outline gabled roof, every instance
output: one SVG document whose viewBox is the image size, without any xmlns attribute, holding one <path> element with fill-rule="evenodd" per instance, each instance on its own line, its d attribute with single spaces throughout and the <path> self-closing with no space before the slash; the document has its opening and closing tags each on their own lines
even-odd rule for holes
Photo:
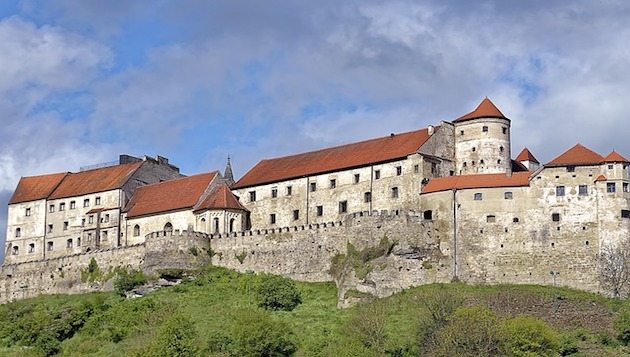
<svg viewBox="0 0 630 357">
<path fill-rule="evenodd" d="M 607 181 L 607 178 L 603 175 L 599 175 L 595 180 L 595 182 L 606 181 Z"/>
<path fill-rule="evenodd" d="M 493 104 L 491 100 L 486 97 L 477 107 L 476 109 L 471 112 L 456 119 L 452 122 L 461 122 L 481 118 L 492 118 L 509 119 Z"/>
<path fill-rule="evenodd" d="M 52 174 L 26 177 L 22 177 L 8 204 L 13 204 L 43 199 L 47 198 L 58 186 L 66 176 L 69 173 L 58 173 Z"/>
<path fill-rule="evenodd" d="M 524 161 L 528 161 L 540 164 L 540 163 L 529 150 L 529 149 L 525 147 L 519 154 L 516 158 L 516 161 L 522 162 Z"/>
<path fill-rule="evenodd" d="M 121 188 L 131 177 L 136 170 L 142 166 L 143 161 L 133 163 L 118 165 L 90 170 L 73 173 L 69 173 L 52 193 L 48 198 L 51 199 L 57 199 L 84 195 L 86 194 L 102 192 Z"/>
<path fill-rule="evenodd" d="M 574 146 L 557 157 L 545 165 L 549 167 L 566 166 L 576 166 L 599 165 L 603 159 L 603 157 L 597 153 L 593 151 L 578 143 Z"/>
<path fill-rule="evenodd" d="M 429 139 L 428 128 L 399 134 L 393 134 L 388 136 L 305 153 L 261 161 L 245 174 L 232 188 L 235 189 L 248 187 L 328 172 L 356 167 L 360 167 L 407 157 L 415 152 Z"/>
<path fill-rule="evenodd" d="M 614 150 L 606 156 L 602 161 L 604 163 L 630 163 L 628 160 L 615 151 Z"/>
<path fill-rule="evenodd" d="M 424 194 L 449 190 L 456 189 L 491 188 L 528 186 L 531 172 L 517 172 L 509 176 L 503 173 L 493 174 L 464 175 L 452 176 L 431 179 L 422 189 L 421 193 Z"/>
<path fill-rule="evenodd" d="M 221 183 L 214 188 L 211 192 L 200 204 L 195 207 L 195 212 L 199 212 L 204 210 L 219 209 L 231 209 L 248 211 L 239 201 L 226 184 Z"/>
<path fill-rule="evenodd" d="M 185 209 L 192 209 L 199 201 L 202 196 L 213 180 L 218 176 L 217 171 L 185 177 L 139 187 L 123 211 L 127 213 L 128 218 L 170 211 Z"/>
</svg>

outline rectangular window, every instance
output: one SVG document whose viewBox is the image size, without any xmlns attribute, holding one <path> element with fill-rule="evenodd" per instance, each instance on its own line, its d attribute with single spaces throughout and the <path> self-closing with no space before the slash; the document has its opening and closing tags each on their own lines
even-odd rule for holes
<svg viewBox="0 0 630 357">
<path fill-rule="evenodd" d="M 330 182 L 330 188 L 332 189 L 336 188 L 336 179 L 331 179 Z"/>
<path fill-rule="evenodd" d="M 507 134 L 507 128 L 506 127 L 502 127 L 502 132 L 503 134 Z"/>
<path fill-rule="evenodd" d="M 293 220 L 295 221 L 299 220 L 299 210 L 293 210 Z"/>
<path fill-rule="evenodd" d="M 18 255 L 19 253 L 19 247 L 17 246 L 13 246 L 12 250 L 12 254 L 14 255 Z"/>
<path fill-rule="evenodd" d="M 396 175 L 398 176 L 402 175 L 402 168 L 401 166 L 397 166 L 396 169 Z"/>
<path fill-rule="evenodd" d="M 565 186 L 556 186 L 556 196 L 565 196 Z"/>
<path fill-rule="evenodd" d="M 513 193 L 511 192 L 505 192 L 504 195 L 504 199 L 509 200 L 513 199 Z"/>
<path fill-rule="evenodd" d="M 270 214 L 270 224 L 275 224 L 276 222 L 276 214 Z"/>
<path fill-rule="evenodd" d="M 399 191 L 398 187 L 392 187 L 391 190 L 391 197 L 394 198 L 398 198 L 399 196 Z"/>
<path fill-rule="evenodd" d="M 97 206 L 101 204 L 101 197 L 98 197 L 98 195 L 95 199 L 95 205 L 97 205 Z"/>
<path fill-rule="evenodd" d="M 59 211 L 65 211 L 65 202 L 63 202 L 59 204 Z"/>
<path fill-rule="evenodd" d="M 76 203 L 75 201 L 71 201 L 70 204 L 70 209 L 75 209 L 76 207 Z"/>
<path fill-rule="evenodd" d="M 360 179 L 360 174 L 355 174 L 354 177 L 354 181 L 355 185 L 357 183 L 359 183 Z"/>
<path fill-rule="evenodd" d="M 339 203 L 339 213 L 347 213 L 347 201 L 342 201 L 340 202 Z"/>
<path fill-rule="evenodd" d="M 89 199 L 85 199 L 83 203 L 83 207 L 89 207 L 90 205 L 90 201 Z"/>
<path fill-rule="evenodd" d="M 49 213 L 51 213 L 55 212 L 55 208 L 54 204 L 50 204 L 52 205 L 49 205 Z"/>
<path fill-rule="evenodd" d="M 623 192 L 628 192 L 630 191 L 629 186 L 629 184 L 627 183 L 623 183 Z"/>
<path fill-rule="evenodd" d="M 414 165 L 414 172 L 415 174 L 419 173 L 419 165 L 415 164 L 417 165 Z"/>
<path fill-rule="evenodd" d="M 561 221 L 560 220 L 560 214 L 558 213 L 553 213 L 552 216 L 552 221 L 557 222 Z"/>
<path fill-rule="evenodd" d="M 380 170 L 375 170 L 374 173 L 374 179 L 376 180 L 380 179 Z"/>
<path fill-rule="evenodd" d="M 630 218 L 630 210 L 621 210 L 621 217 L 624 218 Z"/>
<path fill-rule="evenodd" d="M 311 182 L 310 185 L 310 192 L 315 192 L 317 188 L 317 186 L 316 182 Z"/>
<path fill-rule="evenodd" d="M 25 216 L 30 216 L 31 214 L 31 208 L 26 208 L 25 211 Z"/>
<path fill-rule="evenodd" d="M 35 251 L 35 244 L 33 243 L 31 243 L 29 244 L 28 253 L 34 253 Z"/>
<path fill-rule="evenodd" d="M 78 236 L 76 240 L 77 242 L 77 246 L 80 247 L 81 245 L 81 238 L 79 237 Z"/>
<path fill-rule="evenodd" d="M 608 169 L 611 170 L 615 167 L 612 165 L 608 165 Z"/>
<path fill-rule="evenodd" d="M 277 198 L 278 191 L 277 188 L 272 188 L 271 191 L 271 197 L 273 198 Z"/>
<path fill-rule="evenodd" d="M 488 132 L 488 126 L 483 126 L 482 128 L 482 132 Z"/>
<path fill-rule="evenodd" d="M 47 233 L 52 233 L 53 229 L 53 225 L 51 224 L 49 224 L 48 227 Z"/>
<path fill-rule="evenodd" d="M 94 222 L 94 216 L 92 215 L 91 214 L 88 218 L 88 222 L 89 224 L 93 224 Z"/>
<path fill-rule="evenodd" d="M 92 233 L 90 233 L 92 232 L 88 233 L 87 238 L 88 238 L 88 242 L 91 242 L 92 240 Z"/>
<path fill-rule="evenodd" d="M 478 201 L 482 200 L 482 193 L 475 193 L 474 196 L 474 200 Z"/>
<path fill-rule="evenodd" d="M 65 230 L 63 231 L 68 230 L 69 222 L 67 221 L 66 220 L 63 224 L 63 230 Z"/>
<path fill-rule="evenodd" d="M 250 191 L 249 194 L 249 201 L 251 202 L 255 202 L 256 200 L 256 191 Z"/>
<path fill-rule="evenodd" d="M 317 216 L 323 216 L 323 205 L 322 207 L 321 205 L 316 207 L 317 212 Z"/>
<path fill-rule="evenodd" d="M 616 185 L 613 181 L 613 183 L 607 183 L 607 191 L 608 193 L 612 193 L 616 192 Z"/>
<path fill-rule="evenodd" d="M 84 227 L 85 225 L 85 219 L 83 218 L 81 222 L 81 227 Z"/>
<path fill-rule="evenodd" d="M 567 172 L 575 172 L 575 166 L 567 166 L 566 169 Z"/>
<path fill-rule="evenodd" d="M 101 232 L 101 240 L 103 241 L 107 241 L 108 237 L 108 231 L 105 230 Z"/>
<path fill-rule="evenodd" d="M 495 223 L 496 221 L 496 216 L 492 215 L 489 215 L 485 218 L 487 219 L 487 223 Z"/>
<path fill-rule="evenodd" d="M 292 186 L 287 186 L 286 189 L 286 194 L 287 196 L 291 196 L 292 194 Z"/>
<path fill-rule="evenodd" d="M 67 248 L 72 248 L 73 246 L 73 241 L 72 239 L 68 239 L 67 242 Z"/>
<path fill-rule="evenodd" d="M 107 213 L 104 217 L 104 223 L 108 223 L 110 219 L 110 215 L 108 214 Z"/>
<path fill-rule="evenodd" d="M 372 198 L 372 196 L 371 192 L 365 192 L 364 195 L 364 202 L 367 203 L 371 202 Z"/>
<path fill-rule="evenodd" d="M 54 247 L 54 243 L 52 242 L 47 242 L 47 249 L 48 251 L 52 251 Z"/>
<path fill-rule="evenodd" d="M 582 196 L 587 196 L 588 194 L 588 186 L 586 185 L 579 185 L 579 195 Z"/>
<path fill-rule="evenodd" d="M 436 174 L 437 172 L 437 164 L 435 163 L 431 163 L 431 172 L 432 174 Z"/>
</svg>

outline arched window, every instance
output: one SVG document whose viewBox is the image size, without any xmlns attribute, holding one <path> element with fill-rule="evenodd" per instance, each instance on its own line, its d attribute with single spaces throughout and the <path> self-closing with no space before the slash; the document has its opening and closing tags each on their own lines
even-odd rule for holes
<svg viewBox="0 0 630 357">
<path fill-rule="evenodd" d="M 15 231 L 15 237 L 17 238 L 21 237 L 21 228 L 16 228 Z"/>
<path fill-rule="evenodd" d="M 215 217 L 213 220 L 213 233 L 219 233 L 219 218 Z"/>
<path fill-rule="evenodd" d="M 171 223 L 169 222 L 165 224 L 164 229 L 165 232 L 171 232 L 173 231 L 173 227 Z"/>
<path fill-rule="evenodd" d="M 231 220 L 230 218 L 229 227 L 229 231 L 231 234 L 234 230 L 234 223 L 235 219 L 233 217 Z"/>
<path fill-rule="evenodd" d="M 140 227 L 139 225 L 135 225 L 133 229 L 133 236 L 136 237 L 140 235 Z"/>
</svg>

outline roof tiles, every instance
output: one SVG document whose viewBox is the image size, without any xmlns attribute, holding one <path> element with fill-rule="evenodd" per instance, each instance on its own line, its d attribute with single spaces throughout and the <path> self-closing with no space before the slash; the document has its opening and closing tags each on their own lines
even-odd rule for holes
<svg viewBox="0 0 630 357">
<path fill-rule="evenodd" d="M 601 163 L 604 158 L 600 155 L 592 150 L 578 143 L 574 146 L 557 157 L 545 165 L 549 167 L 562 166 L 575 166 L 598 165 Z"/>
<path fill-rule="evenodd" d="M 454 120 L 454 122 L 461 122 L 469 120 L 477 119 L 482 118 L 495 118 L 508 119 L 494 104 L 491 100 L 486 97 L 477 107 L 476 109 L 469 113 Z"/>
<path fill-rule="evenodd" d="M 83 195 L 87 194 L 107 191 L 121 188 L 138 168 L 142 166 L 143 162 L 137 162 L 128 164 L 118 165 L 73 173 L 69 173 L 60 184 L 52 193 L 48 199 L 57 199 Z"/>
<path fill-rule="evenodd" d="M 205 210 L 218 209 L 228 209 L 243 210 L 248 211 L 239 201 L 236 197 L 231 191 L 227 185 L 223 184 L 218 184 L 212 191 L 197 207 L 194 212 L 197 212 Z"/>
<path fill-rule="evenodd" d="M 612 152 L 605 157 L 602 161 L 602 162 L 607 163 L 630 163 L 628 160 L 615 151 L 613 150 Z"/>
<path fill-rule="evenodd" d="M 261 161 L 243 176 L 232 188 L 243 188 L 295 178 L 338 170 L 364 166 L 381 162 L 402 158 L 414 153 L 429 139 L 428 129 L 423 129 L 344 145 L 295 155 Z"/>
<path fill-rule="evenodd" d="M 69 173 L 58 173 L 54 174 L 26 177 L 22 177 L 8 204 L 14 204 L 38 200 L 47 198 L 58 186 L 66 176 Z"/>
<path fill-rule="evenodd" d="M 431 179 L 422 189 L 422 194 L 444 191 L 455 189 L 491 188 L 528 186 L 531 172 L 517 172 L 509 176 L 503 173 L 493 174 L 464 175 L 456 176 L 450 176 Z"/>
<path fill-rule="evenodd" d="M 171 180 L 159 183 L 143 186 L 138 189 L 124 210 L 129 218 L 170 211 L 194 208 L 210 184 L 217 175 L 217 172 L 210 172 Z"/>
</svg>

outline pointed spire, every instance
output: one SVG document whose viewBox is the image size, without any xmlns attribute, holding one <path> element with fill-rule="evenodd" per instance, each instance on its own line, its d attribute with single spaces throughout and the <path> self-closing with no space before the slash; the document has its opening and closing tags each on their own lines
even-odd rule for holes
<svg viewBox="0 0 630 357">
<path fill-rule="evenodd" d="M 465 115 L 454 120 L 454 122 L 459 122 L 476 119 L 483 118 L 493 118 L 508 119 L 494 104 L 490 99 L 486 97 L 477 107 L 475 110 Z"/>
<path fill-rule="evenodd" d="M 540 163 L 529 150 L 529 149 L 525 147 L 519 154 L 516 158 L 516 161 L 522 162 L 524 161 L 528 161 L 533 162 L 538 164 Z"/>
<path fill-rule="evenodd" d="M 226 167 L 224 173 L 224 178 L 227 185 L 230 186 L 235 183 L 232 169 L 231 164 L 230 156 L 228 154 Z"/>
</svg>

